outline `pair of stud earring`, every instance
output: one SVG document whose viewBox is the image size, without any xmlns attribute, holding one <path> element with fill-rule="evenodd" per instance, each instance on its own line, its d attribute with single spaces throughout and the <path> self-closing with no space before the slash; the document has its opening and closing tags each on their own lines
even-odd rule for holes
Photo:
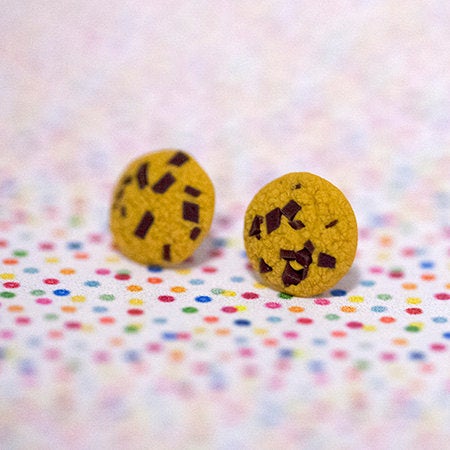
<svg viewBox="0 0 450 450">
<path fill-rule="evenodd" d="M 335 285 L 349 270 L 355 257 L 357 244 L 357 225 L 355 215 L 350 204 L 342 192 L 330 182 L 316 175 L 305 172 L 294 172 L 283 175 L 261 188 L 251 201 L 246 210 L 243 227 L 244 244 L 251 265 L 263 282 L 276 290 L 297 296 L 308 297 L 319 294 Z M 110 227 L 115 245 L 125 256 L 137 262 L 148 265 L 174 266 L 189 258 L 207 235 L 213 219 L 215 200 L 214 186 L 208 175 L 191 155 L 181 150 L 167 149 L 148 153 L 131 162 L 120 177 L 114 190 L 110 214 Z"/>
</svg>

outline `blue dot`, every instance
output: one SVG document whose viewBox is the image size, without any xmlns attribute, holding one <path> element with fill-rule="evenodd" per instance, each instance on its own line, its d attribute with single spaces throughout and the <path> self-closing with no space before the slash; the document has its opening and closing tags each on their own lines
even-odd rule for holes
<svg viewBox="0 0 450 450">
<path fill-rule="evenodd" d="M 333 289 L 335 290 L 331 290 L 331 295 L 334 296 L 341 297 L 339 296 L 344 296 L 348 293 L 344 290 L 340 289 Z"/>
<path fill-rule="evenodd" d="M 204 280 L 200 279 L 191 279 L 189 282 L 190 284 L 195 285 L 200 285 L 204 284 Z"/>
<path fill-rule="evenodd" d="M 372 280 L 362 280 L 360 283 L 361 285 L 366 287 L 370 287 L 375 285 L 375 282 Z"/>
<path fill-rule="evenodd" d="M 58 290 L 54 290 L 53 293 L 58 296 L 66 296 L 70 294 L 70 291 L 66 289 L 56 289 Z"/>
<path fill-rule="evenodd" d="M 293 357 L 294 353 L 292 349 L 280 349 L 279 352 L 279 356 L 282 358 L 289 358 Z"/>
<path fill-rule="evenodd" d="M 413 351 L 409 353 L 409 358 L 413 360 L 421 360 L 425 359 L 425 355 L 423 352 L 417 351 Z"/>
<path fill-rule="evenodd" d="M 163 317 L 157 317 L 153 319 L 153 323 L 160 324 L 165 324 L 167 321 L 167 319 Z"/>
<path fill-rule="evenodd" d="M 225 247 L 227 243 L 227 240 L 224 238 L 215 238 L 212 243 L 214 247 Z"/>
<path fill-rule="evenodd" d="M 238 326 L 250 326 L 251 324 L 251 322 L 249 320 L 245 319 L 238 319 L 234 321 L 234 324 Z"/>
<path fill-rule="evenodd" d="M 266 319 L 268 322 L 275 323 L 281 322 L 282 319 L 280 317 L 274 316 L 270 316 Z"/>
<path fill-rule="evenodd" d="M 244 336 L 238 336 L 235 338 L 235 342 L 239 345 L 246 345 L 248 342 L 248 338 Z"/>
<path fill-rule="evenodd" d="M 446 339 L 450 339 L 450 332 L 445 332 L 441 335 Z"/>
<path fill-rule="evenodd" d="M 4 347 L 0 347 L 0 360 L 5 359 L 6 357 L 6 351 Z"/>
<path fill-rule="evenodd" d="M 162 339 L 168 341 L 172 341 L 177 339 L 177 334 L 174 332 L 166 332 L 162 333 Z"/>
<path fill-rule="evenodd" d="M 229 279 L 233 282 L 243 282 L 244 280 L 244 278 L 240 276 L 233 276 Z"/>
<path fill-rule="evenodd" d="M 93 287 L 97 287 L 100 286 L 100 282 L 93 280 L 89 280 L 84 283 L 85 286 Z"/>
<path fill-rule="evenodd" d="M 40 272 L 38 271 L 40 270 L 34 267 L 28 267 L 23 270 L 24 273 L 33 274 Z"/>
<path fill-rule="evenodd" d="M 24 359 L 19 362 L 19 370 L 22 374 L 29 375 L 33 374 L 35 371 L 35 367 L 32 361 L 28 359 Z"/>
<path fill-rule="evenodd" d="M 94 306 L 92 309 L 93 312 L 99 313 L 103 313 L 108 311 L 108 308 L 104 306 Z"/>
<path fill-rule="evenodd" d="M 433 322 L 438 323 L 446 323 L 448 321 L 447 318 L 441 316 L 437 316 L 437 317 L 432 318 Z"/>
<path fill-rule="evenodd" d="M 318 360 L 311 360 L 308 364 L 308 369 L 309 367 L 310 371 L 316 373 L 325 371 L 324 370 L 324 365 L 322 361 Z"/>
<path fill-rule="evenodd" d="M 371 307 L 371 311 L 375 312 L 379 312 L 379 313 L 383 312 L 387 310 L 387 307 L 379 305 L 378 305 Z"/>
<path fill-rule="evenodd" d="M 41 338 L 37 336 L 30 336 L 27 341 L 28 346 L 31 347 L 39 347 L 41 343 Z"/>
<path fill-rule="evenodd" d="M 82 248 L 82 243 L 77 241 L 67 242 L 67 248 L 70 250 L 78 250 Z"/>
<path fill-rule="evenodd" d="M 127 350 L 124 355 L 124 359 L 128 362 L 136 362 L 140 360 L 140 355 L 138 351 L 134 350 Z"/>
<path fill-rule="evenodd" d="M 314 338 L 312 341 L 313 345 L 320 346 L 326 345 L 327 341 L 325 339 L 321 338 Z"/>
<path fill-rule="evenodd" d="M 164 269 L 160 266 L 155 265 L 151 265 L 147 267 L 148 271 L 153 272 L 160 272 Z"/>
<path fill-rule="evenodd" d="M 208 296 L 197 296 L 196 298 L 195 296 L 195 301 L 202 303 L 207 303 L 212 301 L 212 298 Z"/>
<path fill-rule="evenodd" d="M 240 253 L 240 255 L 242 258 L 246 258 L 247 256 L 247 254 L 245 250 L 242 250 Z"/>
<path fill-rule="evenodd" d="M 432 261 L 430 261 L 426 260 L 428 261 L 423 261 L 420 263 L 420 267 L 424 269 L 430 269 L 434 267 L 435 265 L 436 264 Z"/>
</svg>

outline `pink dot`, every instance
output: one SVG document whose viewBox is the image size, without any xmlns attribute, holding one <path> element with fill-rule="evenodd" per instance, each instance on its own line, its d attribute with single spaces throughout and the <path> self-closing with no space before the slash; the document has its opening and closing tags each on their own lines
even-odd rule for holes
<svg viewBox="0 0 450 450">
<path fill-rule="evenodd" d="M 358 329 L 363 327 L 363 323 L 356 321 L 352 321 L 347 323 L 347 327 L 354 329 Z"/>
<path fill-rule="evenodd" d="M 29 317 L 21 316 L 22 317 L 17 317 L 15 321 L 17 325 L 29 325 L 31 323 L 31 319 Z"/>
<path fill-rule="evenodd" d="M 52 303 L 52 300 L 48 298 L 37 298 L 36 301 L 36 303 L 43 305 L 47 305 Z"/>
<path fill-rule="evenodd" d="M 315 299 L 314 303 L 318 305 L 329 305 L 330 303 L 330 301 L 328 299 L 324 298 L 318 298 L 316 299 Z"/>
<path fill-rule="evenodd" d="M 152 343 L 148 343 L 146 346 L 147 351 L 156 353 L 157 352 L 161 351 L 162 347 L 162 346 L 160 343 L 156 342 L 150 342 Z"/>
<path fill-rule="evenodd" d="M 162 295 L 158 297 L 158 300 L 162 302 L 172 302 L 176 299 L 172 296 L 168 295 Z"/>
<path fill-rule="evenodd" d="M 265 303 L 265 305 L 267 308 L 273 309 L 277 309 L 281 307 L 281 304 L 277 302 L 269 302 Z"/>
<path fill-rule="evenodd" d="M 374 274 L 379 274 L 383 272 L 383 268 L 379 266 L 375 266 L 371 267 L 369 271 Z"/>
<path fill-rule="evenodd" d="M 191 337 L 190 333 L 186 332 L 181 332 L 177 333 L 177 339 L 180 340 L 185 340 L 185 341 L 190 339 Z"/>
<path fill-rule="evenodd" d="M 127 311 L 129 315 L 141 315 L 145 312 L 141 309 L 130 309 Z"/>
<path fill-rule="evenodd" d="M 405 311 L 409 314 L 414 315 L 418 315 L 423 313 L 422 309 L 420 308 L 407 308 Z"/>
<path fill-rule="evenodd" d="M 43 242 L 39 244 L 39 249 L 45 251 L 53 250 L 55 247 L 53 243 L 49 242 Z"/>
<path fill-rule="evenodd" d="M 435 298 L 439 300 L 449 300 L 450 298 L 450 294 L 443 292 L 442 293 L 438 293 L 434 295 Z"/>
<path fill-rule="evenodd" d="M 257 293 L 251 292 L 246 292 L 242 294 L 242 297 L 246 299 L 254 299 L 259 298 L 259 295 Z"/>
<path fill-rule="evenodd" d="M 107 275 L 111 273 L 112 272 L 108 269 L 104 268 L 100 268 L 95 271 L 97 273 L 95 274 L 102 275 Z"/>
<path fill-rule="evenodd" d="M 59 284 L 59 280 L 54 278 L 48 278 L 43 280 L 44 283 L 50 285 L 55 285 Z"/>
<path fill-rule="evenodd" d="M 297 321 L 296 322 L 300 324 L 307 325 L 312 324 L 313 322 L 313 320 L 309 318 L 302 318 L 304 317 L 297 319 Z"/>
<path fill-rule="evenodd" d="M 408 257 L 414 256 L 415 254 L 415 249 L 412 247 L 407 247 L 402 250 L 402 255 Z"/>
<path fill-rule="evenodd" d="M 221 310 L 226 313 L 233 313 L 237 312 L 237 308 L 233 306 L 226 306 L 221 309 Z"/>
<path fill-rule="evenodd" d="M 290 339 L 294 339 L 298 338 L 298 333 L 294 331 L 287 331 L 283 333 L 286 338 Z"/>
<path fill-rule="evenodd" d="M 100 363 L 104 363 L 109 361 L 110 359 L 110 354 L 106 351 L 98 351 L 94 353 L 93 358 L 95 362 Z"/>
<path fill-rule="evenodd" d="M 89 241 L 93 243 L 100 243 L 102 240 L 102 235 L 98 233 L 93 233 L 89 235 Z"/>
<path fill-rule="evenodd" d="M 396 360 L 396 356 L 395 353 L 389 352 L 385 352 L 380 355 L 381 360 L 388 362 L 391 362 Z"/>
<path fill-rule="evenodd" d="M 6 329 L 4 330 L 0 330 L 0 338 L 5 339 L 10 339 L 14 337 L 14 332 L 11 330 Z"/>
<path fill-rule="evenodd" d="M 66 329 L 77 330 L 81 329 L 81 323 L 77 321 L 67 321 L 65 324 Z"/>
<path fill-rule="evenodd" d="M 446 350 L 447 348 L 445 344 L 439 343 L 434 343 L 430 345 L 430 348 L 431 350 L 441 352 Z"/>
<path fill-rule="evenodd" d="M 59 358 L 61 353 L 59 349 L 53 348 L 48 348 L 50 349 L 46 349 L 44 353 L 44 357 L 49 360 L 55 360 Z"/>
<path fill-rule="evenodd" d="M 348 354 L 347 351 L 339 349 L 332 351 L 332 357 L 336 359 L 343 359 L 347 358 Z"/>
<path fill-rule="evenodd" d="M 20 284 L 17 282 L 5 282 L 3 285 L 5 288 L 12 289 L 20 287 Z"/>
<path fill-rule="evenodd" d="M 250 348 L 241 348 L 239 351 L 240 356 L 245 357 L 250 357 L 254 356 L 254 350 Z"/>
</svg>

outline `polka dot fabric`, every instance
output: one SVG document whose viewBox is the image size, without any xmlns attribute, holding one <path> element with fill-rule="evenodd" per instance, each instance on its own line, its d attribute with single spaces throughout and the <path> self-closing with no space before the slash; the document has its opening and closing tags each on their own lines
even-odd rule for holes
<svg viewBox="0 0 450 450">
<path fill-rule="evenodd" d="M 449 155 L 449 8 L 445 2 L 327 2 L 209 2 L 97 2 L 51 2 L 36 8 L 9 1 L 0 16 L 0 248 L 0 448 L 298 449 L 448 449 L 450 414 L 450 290 Z M 334 286 L 317 296 L 300 299 L 261 285 L 245 254 L 243 238 L 244 213 L 254 195 L 268 182 L 291 171 L 313 172 L 343 190 L 356 214 L 359 232 L 357 254 L 351 270 Z M 110 202 L 117 179 L 131 161 L 156 148 L 181 147 L 200 162 L 215 186 L 216 211 L 210 233 L 189 261 L 171 269 L 133 263 L 114 248 L 108 224 Z"/>
</svg>

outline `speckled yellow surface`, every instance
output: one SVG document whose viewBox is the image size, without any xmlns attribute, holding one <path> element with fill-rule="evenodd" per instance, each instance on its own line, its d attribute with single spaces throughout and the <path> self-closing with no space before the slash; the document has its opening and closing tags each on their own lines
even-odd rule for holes
<svg viewBox="0 0 450 450">
<path fill-rule="evenodd" d="M 289 173 L 270 182 L 257 193 L 249 205 L 245 215 L 244 240 L 248 256 L 255 271 L 259 273 L 266 283 L 275 289 L 296 296 L 307 297 L 319 294 L 337 283 L 349 270 L 355 257 L 357 244 L 357 225 L 355 215 L 349 202 L 338 188 L 323 178 L 309 173 Z"/>
<path fill-rule="evenodd" d="M 122 253 L 134 261 L 145 264 L 153 264 L 168 266 L 180 263 L 189 258 L 208 233 L 214 213 L 214 187 L 209 177 L 192 156 L 183 151 L 170 149 L 149 153 L 131 162 L 121 176 L 115 188 L 111 207 L 110 226 L 115 244 Z"/>
</svg>

